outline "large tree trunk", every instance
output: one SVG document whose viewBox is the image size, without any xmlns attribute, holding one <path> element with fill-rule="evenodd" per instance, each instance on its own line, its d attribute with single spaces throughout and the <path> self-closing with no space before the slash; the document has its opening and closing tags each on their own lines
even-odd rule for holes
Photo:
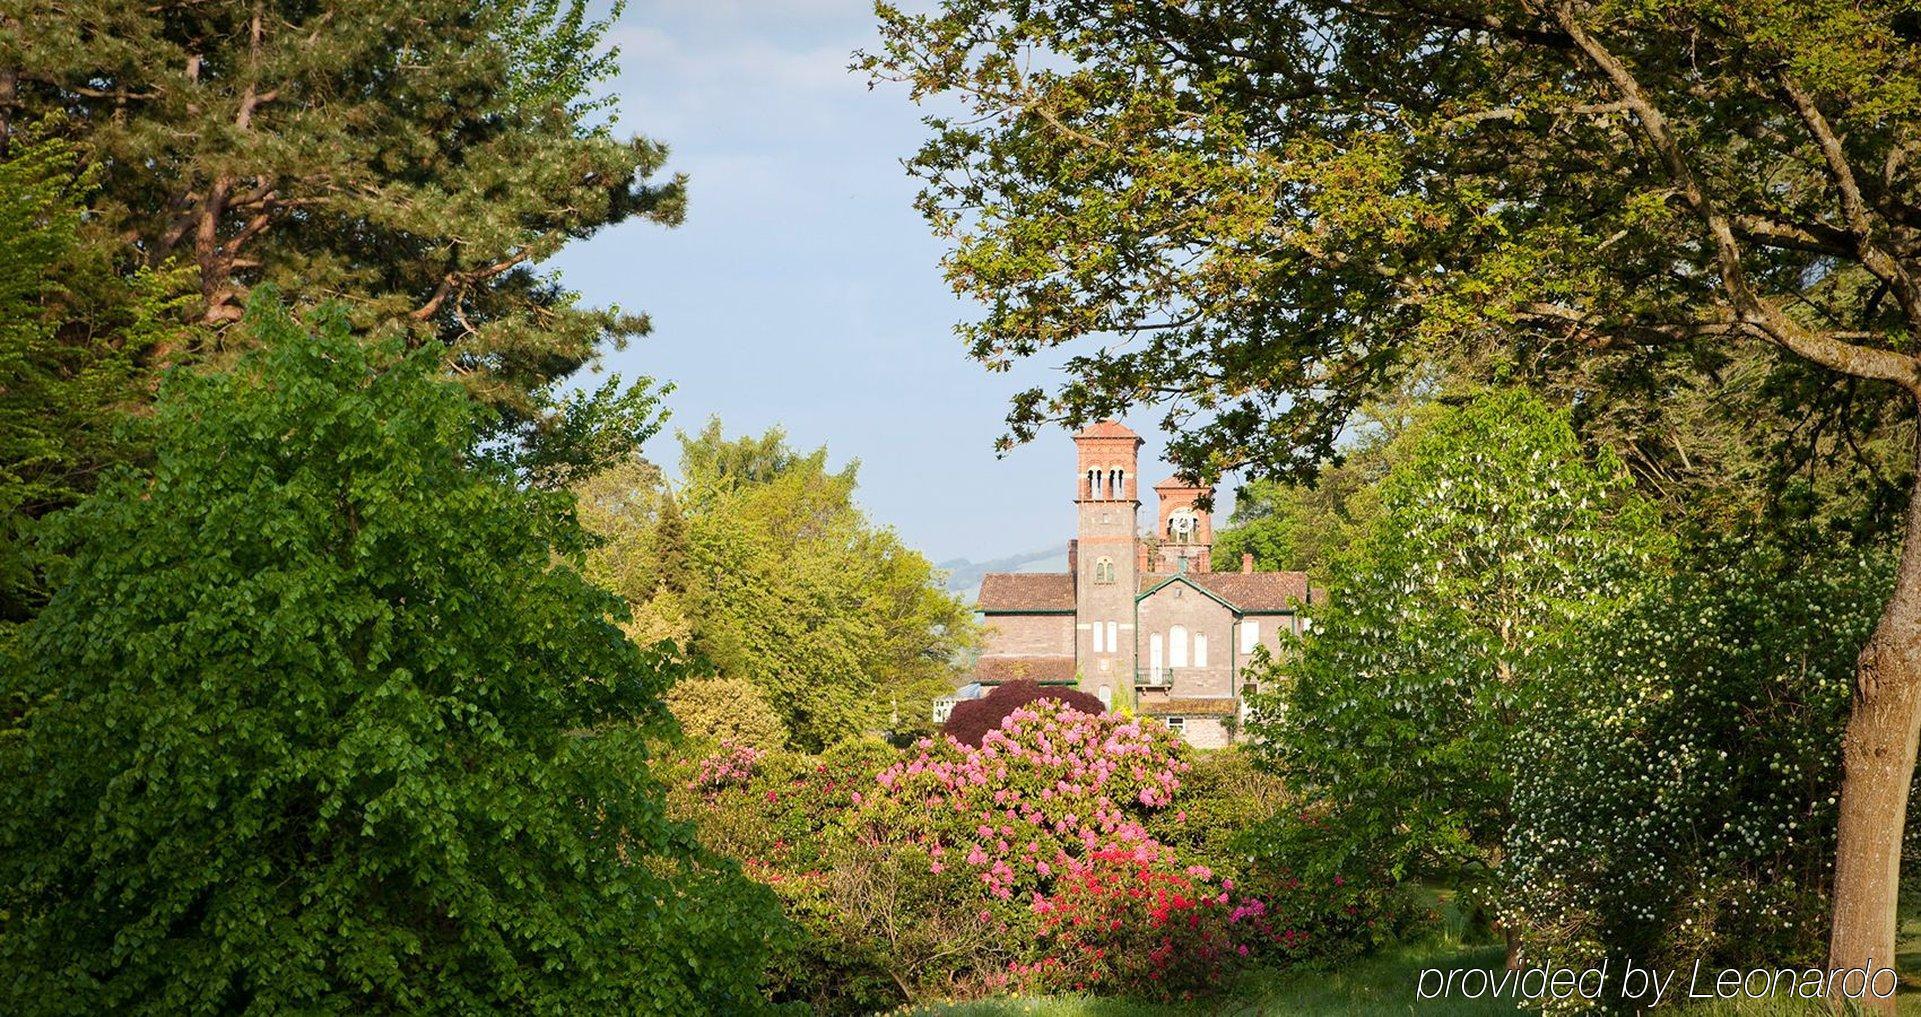
<svg viewBox="0 0 1921 1017">
<path fill-rule="evenodd" d="M 1909 793 L 1921 730 L 1921 471 L 1911 491 L 1896 587 L 1871 639 L 1859 657 L 1850 713 L 1845 732 L 1829 960 L 1830 971 L 1867 966 L 1892 969 L 1895 961 L 1896 911 L 1901 853 Z M 1894 999 L 1876 1000 L 1871 993 L 1858 1001 L 1866 1012 L 1894 1014 Z M 1882 978 L 1879 988 L 1887 990 L 1889 978 Z"/>
</svg>

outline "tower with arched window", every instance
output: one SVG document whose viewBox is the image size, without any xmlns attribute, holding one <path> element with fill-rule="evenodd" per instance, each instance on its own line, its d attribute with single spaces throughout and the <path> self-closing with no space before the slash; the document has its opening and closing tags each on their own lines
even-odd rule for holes
<svg viewBox="0 0 1921 1017">
<path fill-rule="evenodd" d="M 1195 746 L 1217 746 L 1232 739 L 1254 673 L 1245 668 L 1262 654 L 1285 652 L 1289 636 L 1302 630 L 1301 611 L 1319 598 L 1302 572 L 1256 571 L 1253 555 L 1243 555 L 1238 568 L 1212 569 L 1212 522 L 1205 502 L 1211 488 L 1172 478 L 1154 487 L 1160 503 L 1151 528 L 1140 527 L 1139 436 L 1111 420 L 1093 425 L 1074 434 L 1076 534 L 1067 544 L 1067 571 L 989 573 L 983 577 L 978 604 L 987 636 L 973 674 L 976 690 L 1016 680 L 1077 686 L 1111 707 L 1125 704 L 1140 715 L 1160 718 Z"/>
<path fill-rule="evenodd" d="M 1212 494 L 1212 487 L 1189 483 L 1177 477 L 1171 477 L 1154 486 L 1159 504 L 1159 520 L 1155 532 L 1157 550 L 1152 571 L 1163 574 L 1200 573 L 1210 572 L 1212 547 L 1211 513 L 1200 506 L 1201 499 Z"/>
<path fill-rule="evenodd" d="M 1083 685 L 1089 690 L 1131 683 L 1135 668 L 1134 598 L 1139 589 L 1138 530 L 1139 485 L 1137 473 L 1141 437 L 1117 422 L 1103 421 L 1075 433 L 1078 473 L 1076 583 L 1076 652 Z"/>
</svg>

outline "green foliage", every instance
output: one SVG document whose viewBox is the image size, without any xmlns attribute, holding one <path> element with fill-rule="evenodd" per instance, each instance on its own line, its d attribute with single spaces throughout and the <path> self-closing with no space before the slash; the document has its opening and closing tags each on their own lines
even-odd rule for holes
<svg viewBox="0 0 1921 1017">
<path fill-rule="evenodd" d="M 152 351 L 154 358 L 215 357 L 244 345 L 245 332 L 230 333 L 251 288 L 270 283 L 297 305 L 341 299 L 356 327 L 401 330 L 414 342 L 440 342 L 452 371 L 479 398 L 505 411 L 505 434 L 554 428 L 568 441 L 573 410 L 550 386 L 592 357 L 600 344 L 646 333 L 646 318 L 620 310 L 587 308 L 542 265 L 568 242 L 633 218 L 675 226 L 684 213 L 684 180 L 656 181 L 667 153 L 656 141 L 616 134 L 604 86 L 617 68 L 604 19 L 593 17 L 585 0 L 422 0 L 396 18 L 391 5 L 367 0 L 322 4 L 265 0 L 251 4 L 11 3 L 0 9 L 0 151 L 22 122 L 54 114 L 84 160 L 101 168 L 90 207 L 98 235 L 118 259 L 160 269 L 180 265 L 192 275 L 195 318 L 211 326 L 205 334 Z"/>
<path fill-rule="evenodd" d="M 668 708 L 687 737 L 712 745 L 728 744 L 768 751 L 783 749 L 788 738 L 780 718 L 767 703 L 757 687 L 743 678 L 683 678 L 670 689 L 665 700 Z"/>
<path fill-rule="evenodd" d="M 954 289 L 982 309 L 956 331 L 990 371 L 1035 356 L 1066 367 L 1062 384 L 1015 397 L 1008 441 L 1028 439 L 1047 421 L 1083 424 L 1145 401 L 1165 406 L 1171 454 L 1184 472 L 1209 480 L 1238 465 L 1264 475 L 1317 470 L 1338 451 L 1337 436 L 1371 395 L 1445 361 L 1482 380 L 1542 382 L 1612 440 L 1653 492 L 1704 482 L 1734 501 L 1701 506 L 1722 524 L 1748 515 L 1780 467 L 1866 461 L 1843 475 L 1872 514 L 1902 500 L 1907 443 L 1867 447 L 1912 410 L 1904 393 L 1858 379 L 1914 379 L 1913 338 L 1921 323 L 1914 162 L 1903 155 L 1921 127 L 1921 59 L 1908 0 L 1837 2 L 1682 0 L 1555 3 L 1299 0 L 1272 3 L 945 0 L 921 11 L 880 4 L 880 43 L 862 65 L 929 109 L 927 138 L 908 166 L 924 185 L 917 205 L 950 249 L 943 266 Z"/>
<path fill-rule="evenodd" d="M 1150 815 L 1147 827 L 1157 840 L 1180 851 L 1183 856 L 1204 860 L 1217 874 L 1243 882 L 1256 875 L 1255 856 L 1261 852 L 1260 840 L 1265 828 L 1296 800 L 1280 779 L 1260 766 L 1254 755 L 1242 747 L 1232 747 L 1196 754 L 1188 772 L 1182 776 L 1177 810 Z"/>
<path fill-rule="evenodd" d="M 1711 548 L 1631 610 L 1601 620 L 1557 669 L 1554 694 L 1543 702 L 1513 746 L 1515 828 L 1510 838 L 1511 918 L 1541 953 L 1564 960 L 1634 957 L 1638 964 L 1687 969 L 1697 957 L 1717 967 L 1821 964 L 1829 861 L 1834 850 L 1838 749 L 1856 656 L 1872 631 L 1892 580 L 1893 556 L 1884 551 L 1795 554 L 1765 545 Z"/>
<path fill-rule="evenodd" d="M 222 374 L 173 373 L 157 404 L 153 472 L 122 472 L 50 526 L 65 561 L 54 597 L 25 632 L 4 693 L 17 718 L 0 740 L 0 1002 L 8 1013 L 419 1012 L 744 1012 L 758 1005 L 757 977 L 779 922 L 769 896 L 694 844 L 690 829 L 666 820 L 643 740 L 666 721 L 659 699 L 674 674 L 621 637 L 618 604 L 576 571 L 583 542 L 566 495 L 529 490 L 473 452 L 479 413 L 457 385 L 436 381 L 438 357 L 362 344 L 336 315 L 319 316 L 312 335 L 261 299 L 248 314 L 248 340 L 263 348 Z"/>
<path fill-rule="evenodd" d="M 1288 847 L 1308 873 L 1441 876 L 1476 881 L 1497 863 L 1512 813 L 1512 732 L 1552 690 L 1549 666 L 1590 622 L 1628 604 L 1663 544 L 1647 506 L 1633 495 L 1617 460 L 1586 454 L 1564 417 L 1522 390 L 1490 392 L 1431 424 L 1381 487 L 1381 515 L 1353 551 L 1336 564 L 1329 606 L 1318 613 L 1297 655 L 1277 663 L 1251 729 L 1303 805 L 1303 814 L 1283 825 Z"/>
<path fill-rule="evenodd" d="M 1258 570 L 1305 570 L 1316 584 L 1326 583 L 1330 566 L 1369 531 L 1380 511 L 1378 485 L 1407 454 L 1423 423 L 1440 412 L 1439 391 L 1424 385 L 1408 387 L 1394 398 L 1367 405 L 1349 430 L 1353 438 L 1342 449 L 1340 461 L 1324 465 L 1311 480 L 1281 481 L 1256 477 L 1238 489 L 1228 525 L 1216 533 L 1212 562 L 1215 571 L 1239 571 L 1242 553 L 1253 553 Z"/>
<path fill-rule="evenodd" d="M 716 420 L 696 435 L 682 434 L 681 486 L 672 489 L 646 464 L 631 463 L 582 486 L 583 521 L 605 541 L 590 557 L 590 575 L 634 604 L 638 634 L 648 639 L 674 639 L 718 669 L 720 676 L 751 681 L 780 716 L 798 748 L 814 749 L 869 732 L 912 730 L 930 715 L 930 702 L 953 688 L 957 655 L 976 640 L 972 618 L 958 600 L 942 589 L 933 566 L 889 530 L 873 525 L 855 505 L 856 466 L 830 473 L 824 448 L 803 454 L 790 450 L 778 429 L 756 438 L 727 439 Z"/>
<path fill-rule="evenodd" d="M 85 243 L 81 201 L 93 175 L 79 168 L 71 146 L 54 140 L 34 140 L 22 132 L 11 150 L 0 154 L 0 623 L 24 621 L 46 596 L 28 533 L 32 522 L 79 499 L 106 466 L 136 457 L 142 444 L 125 409 L 138 400 L 148 377 L 139 360 L 149 346 L 175 331 L 163 322 L 171 306 L 164 293 L 169 281 L 148 271 L 123 280 L 98 262 L 98 250 Z"/>
</svg>

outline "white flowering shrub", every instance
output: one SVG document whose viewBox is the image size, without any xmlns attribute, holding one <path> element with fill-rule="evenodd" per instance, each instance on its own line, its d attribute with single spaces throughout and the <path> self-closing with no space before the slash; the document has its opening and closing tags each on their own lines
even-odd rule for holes
<svg viewBox="0 0 1921 1017">
<path fill-rule="evenodd" d="M 1838 783 L 1840 738 L 1856 656 L 1874 625 L 1893 575 L 1890 554 L 1855 551 L 1812 557 L 1763 546 L 1709 551 L 1628 612 L 1602 620 L 1554 670 L 1554 693 L 1512 743 L 1514 825 L 1509 835 L 1507 918 L 1527 933 L 1531 954 L 1569 960 L 1632 957 L 1637 964 L 1686 968 L 1698 957 L 1721 967 L 1820 962 Z"/>
</svg>

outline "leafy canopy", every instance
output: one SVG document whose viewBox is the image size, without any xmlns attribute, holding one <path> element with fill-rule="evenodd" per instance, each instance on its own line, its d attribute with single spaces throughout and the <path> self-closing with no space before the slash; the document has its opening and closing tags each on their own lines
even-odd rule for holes
<svg viewBox="0 0 1921 1017">
<path fill-rule="evenodd" d="M 674 674 L 628 642 L 615 624 L 623 607 L 577 572 L 583 542 L 566 495 L 524 489 L 501 467 L 474 455 L 480 413 L 457 385 L 437 380 L 438 357 L 364 344 L 336 313 L 315 318 L 311 333 L 260 297 L 244 326 L 257 350 L 222 374 L 172 373 L 157 403 L 153 472 L 120 472 L 82 505 L 54 518 L 51 540 L 66 559 L 54 597 L 25 632 L 4 691 L 15 721 L 0 743 L 0 1008 L 12 1013 L 377 1011 L 680 1012 L 750 1009 L 775 912 L 770 897 L 694 847 L 689 831 L 666 820 L 642 742 L 664 719 L 660 696 Z"/>
<path fill-rule="evenodd" d="M 1010 441 L 1053 419 L 1079 425 L 1144 401 L 1166 404 L 1173 459 L 1203 479 L 1244 464 L 1264 473 L 1312 469 L 1336 452 L 1336 435 L 1367 398 L 1424 360 L 1479 349 L 1525 376 L 1577 377 L 1587 403 L 1628 396 L 1647 413 L 1680 389 L 1726 385 L 1718 369 L 1731 350 L 1758 340 L 1826 371 L 1921 391 L 1913 337 L 1921 322 L 1921 188 L 1912 154 L 1921 132 L 1921 31 L 1909 1 L 1693 0 L 1285 0 L 1275 3 L 943 0 L 931 14 L 880 5 L 882 41 L 865 66 L 941 109 L 910 168 L 925 181 L 919 207 L 951 245 L 947 277 L 985 310 L 958 330 L 975 357 L 996 371 L 1023 357 L 1066 355 L 1067 379 L 1057 390 L 1026 390 L 1012 404 Z M 1818 405 L 1856 398 L 1830 374 L 1813 387 Z M 1686 463 L 1689 450 L 1669 444 L 1664 461 Z"/>
<path fill-rule="evenodd" d="M 698 433 L 680 435 L 682 482 L 671 486 L 649 464 L 634 462 L 596 478 L 582 487 L 582 520 L 606 542 L 591 554 L 591 575 L 635 605 L 637 635 L 677 641 L 727 677 L 751 680 L 782 719 L 797 747 L 816 750 L 848 737 L 884 730 L 903 731 L 926 725 L 933 699 L 952 690 L 957 656 L 977 638 L 970 614 L 940 583 L 931 562 L 903 544 L 892 530 L 874 525 L 854 503 L 857 465 L 830 472 L 825 447 L 804 454 L 790 449 L 780 430 L 730 440 L 715 420 Z"/>
</svg>

